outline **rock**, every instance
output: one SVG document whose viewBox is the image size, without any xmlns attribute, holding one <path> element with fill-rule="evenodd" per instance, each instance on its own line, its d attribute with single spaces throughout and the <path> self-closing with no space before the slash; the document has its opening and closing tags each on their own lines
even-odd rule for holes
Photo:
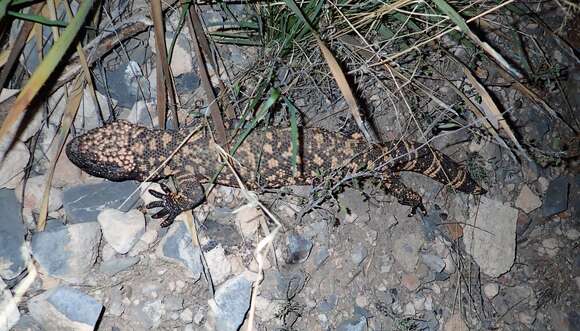
<svg viewBox="0 0 580 331">
<path fill-rule="evenodd" d="M 230 275 L 232 270 L 232 266 L 229 259 L 226 257 L 224 248 L 219 244 L 209 251 L 205 253 L 205 258 L 214 284 L 218 285 L 224 282 Z"/>
<path fill-rule="evenodd" d="M 404 307 L 403 314 L 407 316 L 414 316 L 416 312 L 414 305 L 415 304 L 408 302 Z"/>
<path fill-rule="evenodd" d="M 544 197 L 543 212 L 543 216 L 548 217 L 560 213 L 568 208 L 569 179 L 562 176 L 557 178 L 550 183 L 548 188 Z"/>
<path fill-rule="evenodd" d="M 515 206 L 520 209 L 527 214 L 534 210 L 538 208 L 543 204 L 539 197 L 532 192 L 528 185 L 524 185 L 521 190 L 519 194 L 515 203 Z"/>
<path fill-rule="evenodd" d="M 318 310 L 322 313 L 327 313 L 333 310 L 336 306 L 338 302 L 338 297 L 337 295 L 333 293 L 326 298 L 321 301 L 318 306 Z"/>
<path fill-rule="evenodd" d="M 279 316 L 279 312 L 283 309 L 283 303 L 273 301 L 265 298 L 261 296 L 256 296 L 256 314 L 260 319 L 260 320 L 265 322 L 274 320 Z"/>
<path fill-rule="evenodd" d="M 214 329 L 222 331 L 237 331 L 243 322 L 247 311 L 249 309 L 252 284 L 243 273 L 227 281 L 216 290 L 213 300 L 207 300 L 212 314 Z"/>
<path fill-rule="evenodd" d="M 31 242 L 32 254 L 44 270 L 51 276 L 73 283 L 81 283 L 89 272 L 97 257 L 98 253 L 98 246 L 101 239 L 101 232 L 97 223 L 82 223 L 65 226 L 55 221 L 50 221 L 45 231 L 33 234 Z"/>
<path fill-rule="evenodd" d="M 17 141 L 0 162 L 0 188 L 14 189 L 22 180 L 25 173 L 22 169 L 25 169 L 30 157 L 30 154 L 25 144 L 19 141 Z"/>
<path fill-rule="evenodd" d="M 7 331 L 11 329 L 20 319 L 20 313 L 16 303 L 13 299 L 12 293 L 7 288 L 5 284 L 0 277 L 0 331 Z"/>
<path fill-rule="evenodd" d="M 288 236 L 287 240 L 288 248 L 288 254 L 287 263 L 292 264 L 301 263 L 305 261 L 309 256 L 313 246 L 313 242 L 297 234 L 293 233 Z"/>
<path fill-rule="evenodd" d="M 157 255 L 161 258 L 167 261 L 178 263 L 187 268 L 191 271 L 191 277 L 195 280 L 199 279 L 203 270 L 203 266 L 201 260 L 201 253 L 199 247 L 192 245 L 192 241 L 186 226 L 183 222 L 178 222 L 171 227 L 157 248 Z"/>
<path fill-rule="evenodd" d="M 112 276 L 120 272 L 129 268 L 139 262 L 140 258 L 138 257 L 119 257 L 117 258 L 113 258 L 108 260 L 104 262 L 100 265 L 99 271 L 108 275 Z"/>
<path fill-rule="evenodd" d="M 247 238 L 251 238 L 255 234 L 258 229 L 260 224 L 260 220 L 263 216 L 261 211 L 254 207 L 244 207 L 235 214 L 235 220 L 237 224 L 242 235 Z"/>
<path fill-rule="evenodd" d="M 446 264 L 444 260 L 440 257 L 435 255 L 427 254 L 423 254 L 421 255 L 423 263 L 431 270 L 437 273 L 443 271 L 446 266 Z"/>
<path fill-rule="evenodd" d="M 28 301 L 28 308 L 32 316 L 37 322 L 43 326 L 44 330 L 94 330 L 99 319 L 103 306 L 93 298 L 76 289 L 65 286 L 59 286 L 34 297 Z"/>
<path fill-rule="evenodd" d="M 577 230 L 573 228 L 571 228 L 565 232 L 565 237 L 570 240 L 573 241 L 575 241 L 580 238 L 580 232 Z"/>
<path fill-rule="evenodd" d="M 358 243 L 352 250 L 351 255 L 351 259 L 353 263 L 357 266 L 361 264 L 368 255 L 368 251 L 365 246 L 361 243 Z"/>
<path fill-rule="evenodd" d="M 444 326 L 444 331 L 469 331 L 469 329 L 466 324 L 463 320 L 461 314 L 459 313 L 455 313 L 447 320 Z"/>
<path fill-rule="evenodd" d="M 329 250 L 327 246 L 319 246 L 316 251 L 316 253 L 314 256 L 314 264 L 315 264 L 317 268 L 321 267 L 323 263 L 327 260 L 330 255 Z"/>
<path fill-rule="evenodd" d="M 492 299 L 498 295 L 499 291 L 499 285 L 496 283 L 489 283 L 485 285 L 483 289 L 485 294 L 487 298 Z"/>
<path fill-rule="evenodd" d="M 24 200 L 22 201 L 23 207 L 31 209 L 36 212 L 39 212 L 41 205 L 45 187 L 45 176 L 36 176 L 30 178 L 27 180 L 20 183 L 16 188 L 16 197 L 20 200 L 24 189 Z M 57 211 L 63 204 L 63 194 L 61 190 L 56 188 L 51 187 L 49 195 L 48 212 Z"/>
<path fill-rule="evenodd" d="M 357 319 L 353 319 L 347 320 L 342 322 L 337 326 L 336 331 L 362 331 L 367 330 L 367 322 L 365 318 L 361 318 Z"/>
<path fill-rule="evenodd" d="M 407 273 L 404 273 L 401 280 L 403 286 L 409 290 L 409 291 L 413 291 L 417 289 L 419 286 L 419 280 L 416 275 Z"/>
<path fill-rule="evenodd" d="M 551 257 L 555 257 L 558 253 L 559 249 L 559 241 L 555 238 L 547 238 L 543 240 L 542 241 L 542 246 L 543 250 L 541 250 L 541 253 L 544 253 Z"/>
<path fill-rule="evenodd" d="M 123 254 L 127 253 L 129 251 L 145 232 L 145 217 L 139 210 L 133 209 L 125 213 L 115 209 L 103 209 L 98 216 L 98 221 L 101 226 L 104 238 L 118 253 Z"/>
<path fill-rule="evenodd" d="M 425 309 L 426 297 L 420 294 L 415 294 L 415 296 L 413 300 L 413 306 L 415 309 L 416 310 L 421 311 Z"/>
<path fill-rule="evenodd" d="M 98 214 L 103 210 L 107 208 L 117 209 L 126 212 L 133 208 L 136 204 L 139 198 L 138 194 L 131 195 L 134 191 L 138 189 L 138 183 L 133 181 L 125 181 L 123 182 L 106 182 L 95 184 L 89 184 L 72 187 L 64 191 L 63 198 L 64 209 L 70 223 L 80 223 L 97 221 Z"/>
<path fill-rule="evenodd" d="M 474 259 L 478 264 L 483 272 L 492 277 L 497 277 L 510 270 L 515 258 L 516 240 L 516 225 L 518 214 L 517 210 L 502 203 L 482 197 L 479 208 L 470 211 L 470 217 L 466 222 L 465 233 L 463 240 L 466 250 Z"/>
<path fill-rule="evenodd" d="M 66 155 L 64 151 L 59 155 L 54 172 L 52 186 L 61 188 L 65 186 L 72 186 L 81 184 L 82 172 L 80 168 L 79 168 L 70 161 Z"/>
<path fill-rule="evenodd" d="M 17 200 L 13 190 L 5 189 L 0 189 L 0 209 L 4 213 L 0 222 L 0 277 L 7 280 L 15 278 L 25 269 L 29 259 L 29 253 L 24 241 L 25 231 L 20 210 L 20 205 Z"/>
<path fill-rule="evenodd" d="M 192 323 L 193 321 L 193 313 L 191 309 L 189 308 L 185 308 L 180 314 L 180 320 L 185 323 Z"/>
<path fill-rule="evenodd" d="M 415 233 L 410 233 L 403 236 L 399 236 L 395 241 L 393 245 L 393 255 L 396 261 L 402 266 L 404 270 L 408 272 L 412 272 L 415 270 L 419 257 L 419 250 L 422 244 L 422 238 L 419 234 Z"/>
<path fill-rule="evenodd" d="M 172 296 L 174 295 L 169 295 L 163 299 L 164 308 L 168 311 L 174 312 L 183 310 L 183 303 L 184 301 L 182 297 Z"/>
<path fill-rule="evenodd" d="M 201 324 L 205 318 L 204 313 L 201 309 L 197 311 L 193 318 L 193 322 L 198 325 L 202 325 Z"/>
</svg>

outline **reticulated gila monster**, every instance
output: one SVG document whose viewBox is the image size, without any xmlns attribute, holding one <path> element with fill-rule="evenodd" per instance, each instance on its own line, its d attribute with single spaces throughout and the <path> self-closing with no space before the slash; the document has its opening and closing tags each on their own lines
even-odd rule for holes
<svg viewBox="0 0 580 331">
<path fill-rule="evenodd" d="M 381 164 L 389 164 L 382 169 L 384 186 L 389 193 L 398 199 L 399 203 L 411 206 L 413 215 L 417 209 L 426 212 L 420 196 L 397 179 L 396 172 L 409 171 L 420 173 L 463 192 L 482 195 L 486 191 L 472 179 L 466 169 L 441 152 L 415 142 L 403 141 L 391 141 L 378 145 L 370 145 L 361 139 L 349 138 L 319 129 L 303 129 L 300 136 L 299 154 L 296 161 L 297 172 L 292 171 L 292 149 L 289 129 L 276 129 L 263 131 L 257 130 L 248 136 L 234 154 L 236 171 L 250 189 L 265 188 L 275 188 L 290 185 L 312 184 L 320 175 L 338 169 L 350 171 L 371 170 Z M 169 157 L 178 146 L 191 132 L 191 127 L 175 131 L 152 130 L 124 121 L 116 121 L 77 137 L 67 145 L 66 152 L 69 159 L 87 173 L 114 181 L 131 180 L 143 181 Z M 169 191 L 166 186 L 162 186 L 165 192 L 149 191 L 160 200 L 147 204 L 147 208 L 163 207 L 152 218 L 165 218 L 161 225 L 169 226 L 178 214 L 185 210 L 192 209 L 202 203 L 205 197 L 201 184 L 206 183 L 214 176 L 223 162 L 207 135 L 199 132 L 191 137 L 151 181 L 174 175 L 177 185 L 177 193 Z M 236 177 L 226 168 L 217 178 L 216 183 L 229 186 L 239 186 Z"/>
</svg>

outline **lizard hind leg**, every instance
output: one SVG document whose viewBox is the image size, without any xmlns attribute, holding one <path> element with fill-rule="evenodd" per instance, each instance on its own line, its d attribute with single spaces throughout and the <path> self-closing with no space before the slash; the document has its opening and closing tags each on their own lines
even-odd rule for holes
<svg viewBox="0 0 580 331">
<path fill-rule="evenodd" d="M 408 216 L 411 217 L 415 215 L 418 208 L 423 215 L 427 214 L 426 208 L 424 207 L 421 196 L 401 182 L 399 178 L 388 176 L 383 178 L 383 183 L 388 193 L 396 198 L 400 204 L 412 207 L 411 208 L 411 211 Z"/>
</svg>

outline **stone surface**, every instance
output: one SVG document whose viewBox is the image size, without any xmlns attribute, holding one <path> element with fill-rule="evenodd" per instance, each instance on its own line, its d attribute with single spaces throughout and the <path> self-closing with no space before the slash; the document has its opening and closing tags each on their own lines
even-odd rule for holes
<svg viewBox="0 0 580 331">
<path fill-rule="evenodd" d="M 208 301 L 212 314 L 215 330 L 226 331 L 237 331 L 242 323 L 249 308 L 252 284 L 248 279 L 248 275 L 241 274 L 229 280 L 223 284 L 217 289 L 213 300 Z"/>
<path fill-rule="evenodd" d="M 482 272 L 492 277 L 497 277 L 510 270 L 515 258 L 516 240 L 516 225 L 518 214 L 517 210 L 498 201 L 491 200 L 483 196 L 479 208 L 472 210 L 464 231 L 463 241 L 467 252 L 471 255 L 481 268 Z"/>
<path fill-rule="evenodd" d="M 546 217 L 552 216 L 565 210 L 569 207 L 568 206 L 569 178 L 561 176 L 557 178 L 550 183 L 545 195 L 544 199 L 543 210 L 543 215 Z"/>
<path fill-rule="evenodd" d="M 11 292 L 6 288 L 6 284 L 0 278 L 0 331 L 8 331 L 19 321 L 20 317 L 20 313 L 17 306 L 15 301 L 13 301 L 13 297 Z"/>
<path fill-rule="evenodd" d="M 398 236 L 393 245 L 393 255 L 396 261 L 402 266 L 404 270 L 408 272 L 412 272 L 415 270 L 419 257 L 419 250 L 422 244 L 422 238 L 419 234 L 415 233 L 410 233 L 403 236 Z"/>
<path fill-rule="evenodd" d="M 358 244 L 354 246 L 352 251 L 351 254 L 351 259 L 354 264 L 357 265 L 361 264 L 365 259 L 368 255 L 368 251 L 366 247 L 361 243 L 358 243 Z"/>
<path fill-rule="evenodd" d="M 313 245 L 312 241 L 292 232 L 288 237 L 287 241 L 288 247 L 288 254 L 287 263 L 300 263 L 305 261 L 309 256 Z"/>
<path fill-rule="evenodd" d="M 127 253 L 135 244 L 145 232 L 145 217 L 139 210 L 133 209 L 127 212 L 126 213 L 115 209 L 103 209 L 98 216 L 98 221 L 100 225 L 105 239 L 118 253 L 123 254 Z"/>
<path fill-rule="evenodd" d="M 200 278 L 203 267 L 201 260 L 201 254 L 198 246 L 192 245 L 191 238 L 186 226 L 183 222 L 178 222 L 173 225 L 162 240 L 157 248 L 157 255 L 164 260 L 177 263 L 187 268 L 191 271 L 191 277 L 197 280 Z"/>
<path fill-rule="evenodd" d="M 103 306 L 93 298 L 76 289 L 65 286 L 59 286 L 30 299 L 28 303 L 28 308 L 31 314 L 36 321 L 43 326 L 44 330 L 50 331 L 53 330 L 94 330 L 102 310 Z"/>
<path fill-rule="evenodd" d="M 520 209 L 527 214 L 534 210 L 538 208 L 542 205 L 542 202 L 538 196 L 532 191 L 528 185 L 524 185 L 521 190 L 519 194 L 515 203 L 515 206 Z"/>
<path fill-rule="evenodd" d="M 63 192 L 63 203 L 66 214 L 70 223 L 96 222 L 99 212 L 107 208 L 118 209 L 125 212 L 135 207 L 139 197 L 138 192 L 130 197 L 130 196 L 138 187 L 138 183 L 131 181 L 125 181 L 123 182 L 106 182 L 95 184 L 89 184 L 72 187 Z M 122 203 L 128 199 L 127 203 Z"/>
<path fill-rule="evenodd" d="M 444 327 L 444 331 L 469 331 L 469 329 L 463 319 L 460 313 L 455 313 L 446 321 Z"/>
<path fill-rule="evenodd" d="M 20 183 L 16 188 L 16 197 L 20 200 L 24 191 L 23 207 L 31 209 L 37 213 L 40 209 L 44 192 L 45 184 L 45 176 L 36 176 L 30 178 L 27 180 Z M 53 187 L 51 187 L 49 195 L 48 212 L 56 211 L 63 205 L 63 194 L 61 190 Z"/>
<path fill-rule="evenodd" d="M 247 238 L 251 238 L 257 231 L 259 226 L 260 220 L 263 216 L 261 211 L 256 208 L 246 207 L 240 209 L 235 215 L 235 220 L 237 224 L 242 235 Z"/>
<path fill-rule="evenodd" d="M 24 170 L 29 160 L 30 155 L 28 150 L 24 143 L 17 141 L 11 149 L 0 162 L 0 188 L 6 188 L 13 189 L 20 183 L 24 175 Z"/>
<path fill-rule="evenodd" d="M 0 210 L 4 211 L 0 220 L 0 277 L 8 280 L 16 277 L 24 270 L 29 259 L 29 255 L 28 250 L 25 245 L 24 239 L 25 231 L 20 210 L 20 205 L 17 200 L 15 195 L 14 190 L 4 189 L 0 189 Z"/>
<path fill-rule="evenodd" d="M 232 266 L 228 258 L 226 257 L 224 248 L 219 244 L 209 251 L 205 253 L 205 258 L 209 269 L 211 274 L 212 280 L 216 286 L 224 282 L 230 275 L 232 270 Z"/>
<path fill-rule="evenodd" d="M 129 268 L 139 262 L 140 258 L 136 256 L 134 257 L 123 257 L 113 258 L 106 261 L 101 264 L 99 268 L 99 271 L 108 275 L 112 276 L 120 272 Z"/>
<path fill-rule="evenodd" d="M 98 224 L 94 222 L 88 223 L 73 224 L 66 226 L 56 221 L 51 221 L 47 226 L 45 231 L 33 234 L 31 243 L 32 253 L 35 258 L 43 269 L 51 276 L 73 283 L 81 283 L 96 260 L 98 253 L 98 246 L 101 239 L 101 232 Z"/>
<path fill-rule="evenodd" d="M 367 322 L 365 318 L 361 318 L 357 319 L 353 319 L 344 321 L 339 324 L 336 329 L 338 331 L 362 331 L 367 330 Z"/>
<path fill-rule="evenodd" d="M 443 271 L 446 266 L 446 262 L 440 257 L 436 255 L 426 254 L 422 254 L 421 257 L 424 264 L 431 270 L 435 272 L 439 272 Z"/>
<path fill-rule="evenodd" d="M 491 299 L 498 295 L 499 291 L 499 285 L 495 283 L 489 283 L 485 285 L 483 289 L 485 294 L 487 298 Z"/>
</svg>

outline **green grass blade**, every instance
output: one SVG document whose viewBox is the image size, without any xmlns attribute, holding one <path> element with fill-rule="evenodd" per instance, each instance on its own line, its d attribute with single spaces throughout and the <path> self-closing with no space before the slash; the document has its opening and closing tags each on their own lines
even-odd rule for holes
<svg viewBox="0 0 580 331">
<path fill-rule="evenodd" d="M 433 1 L 441 11 L 449 17 L 453 23 L 454 23 L 464 32 L 469 32 L 470 30 L 468 27 L 466 22 L 460 14 L 444 0 L 433 0 Z"/>
<path fill-rule="evenodd" d="M 11 16 L 24 20 L 42 24 L 42 25 L 49 26 L 66 27 L 68 23 L 64 21 L 58 20 L 52 20 L 40 15 L 36 15 L 26 14 L 9 10 L 8 9 L 7 13 L 10 17 Z"/>
</svg>

